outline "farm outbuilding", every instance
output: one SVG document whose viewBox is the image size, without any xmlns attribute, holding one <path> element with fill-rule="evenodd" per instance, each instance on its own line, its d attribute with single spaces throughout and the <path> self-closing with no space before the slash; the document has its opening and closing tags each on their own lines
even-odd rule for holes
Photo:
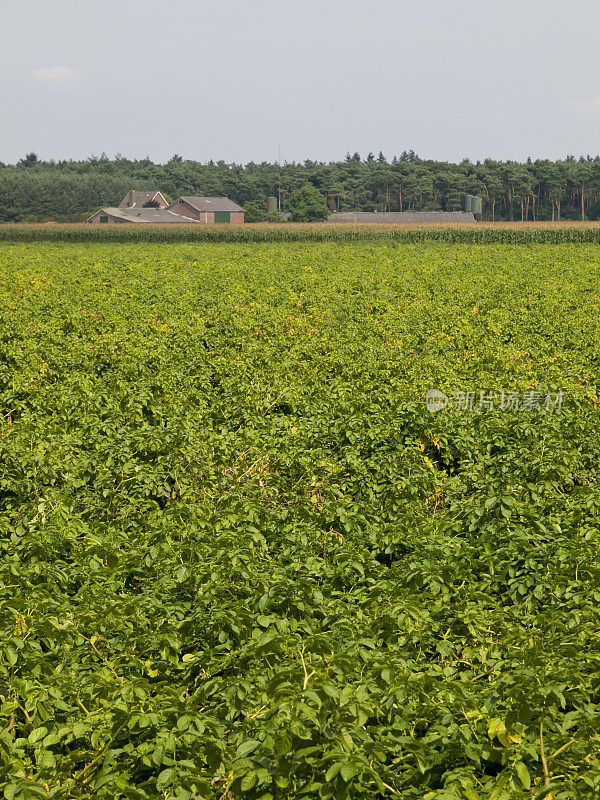
<svg viewBox="0 0 600 800">
<path fill-rule="evenodd" d="M 327 222 L 338 223 L 385 223 L 390 224 L 413 223 L 462 223 L 475 222 L 475 218 L 472 212 L 453 212 L 434 211 L 430 212 L 335 212 L 328 217 Z"/>
<path fill-rule="evenodd" d="M 244 209 L 226 197 L 195 197 L 188 196 L 180 198 L 168 207 L 170 211 L 190 217 L 200 222 L 207 224 L 221 223 L 240 224 L 244 222 Z"/>
<path fill-rule="evenodd" d="M 89 223 L 151 223 L 158 224 L 181 223 L 190 223 L 197 224 L 197 220 L 174 213 L 165 208 L 137 208 L 107 207 L 98 211 L 85 221 Z"/>
</svg>

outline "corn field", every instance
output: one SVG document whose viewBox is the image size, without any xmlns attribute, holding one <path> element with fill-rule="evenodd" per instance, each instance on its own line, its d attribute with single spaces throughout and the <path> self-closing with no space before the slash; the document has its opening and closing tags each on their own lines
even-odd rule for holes
<svg viewBox="0 0 600 800">
<path fill-rule="evenodd" d="M 399 225 L 319 224 L 247 224 L 237 227 L 222 226 L 178 225 L 116 225 L 100 226 L 77 223 L 50 225 L 44 224 L 0 225 L 0 242 L 114 242 L 118 243 L 153 242 L 359 242 L 365 241 L 414 243 L 423 242 L 443 242 L 461 244 L 525 244 L 600 243 L 600 223 L 567 223 L 477 223 L 455 226 L 432 224 Z"/>
</svg>

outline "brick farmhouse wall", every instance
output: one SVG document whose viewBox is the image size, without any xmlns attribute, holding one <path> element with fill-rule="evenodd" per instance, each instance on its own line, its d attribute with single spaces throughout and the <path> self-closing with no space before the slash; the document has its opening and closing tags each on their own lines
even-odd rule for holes
<svg viewBox="0 0 600 800">
<path fill-rule="evenodd" d="M 214 212 L 210 211 L 199 211 L 194 207 L 185 201 L 178 200 L 167 208 L 174 213 L 183 215 L 207 224 L 215 224 Z M 244 212 L 232 212 L 230 214 L 230 224 L 239 224 L 244 223 Z"/>
</svg>

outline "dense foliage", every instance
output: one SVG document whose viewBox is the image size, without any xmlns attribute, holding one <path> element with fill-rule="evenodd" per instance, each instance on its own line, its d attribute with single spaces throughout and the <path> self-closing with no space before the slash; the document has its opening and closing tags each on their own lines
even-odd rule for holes
<svg viewBox="0 0 600 800">
<path fill-rule="evenodd" d="M 326 220 L 330 216 L 330 212 L 320 191 L 309 184 L 308 184 L 293 191 L 288 200 L 287 206 L 291 213 L 290 217 L 290 221 L 295 222 L 321 222 Z"/>
<path fill-rule="evenodd" d="M 0 248 L 1 517 L 0 522 L 0 790 L 7 800 L 37 798 L 263 798 L 391 798 L 439 800 L 596 799 L 600 791 L 600 644 L 598 637 L 600 514 L 598 393 L 600 256 L 596 245 L 478 245 L 368 243 L 356 244 L 3 244 Z M 562 411 L 426 411 L 424 397 L 430 386 L 443 390 L 564 391 Z"/>
<path fill-rule="evenodd" d="M 253 221 L 261 221 L 268 196 L 281 196 L 282 210 L 288 210 L 288 199 L 294 191 L 309 184 L 319 190 L 331 211 L 461 210 L 466 194 L 480 195 L 484 200 L 484 218 L 490 220 L 521 220 L 600 219 L 600 157 L 576 159 L 570 156 L 561 161 L 539 160 L 523 162 L 487 160 L 475 163 L 465 160 L 459 164 L 422 159 L 411 151 L 389 160 L 381 153 L 376 159 L 371 153 L 364 159 L 357 153 L 343 161 L 326 163 L 311 161 L 279 165 L 267 163 L 229 164 L 222 161 L 205 163 L 184 160 L 175 155 L 167 164 L 155 164 L 149 160 L 130 160 L 120 156 L 112 160 L 105 156 L 84 161 L 42 162 L 32 153 L 15 165 L 0 165 L 0 222 L 75 221 L 84 219 L 100 207 L 117 205 L 129 189 L 159 189 L 174 199 L 181 195 L 225 195 L 244 206 L 251 205 Z"/>
</svg>

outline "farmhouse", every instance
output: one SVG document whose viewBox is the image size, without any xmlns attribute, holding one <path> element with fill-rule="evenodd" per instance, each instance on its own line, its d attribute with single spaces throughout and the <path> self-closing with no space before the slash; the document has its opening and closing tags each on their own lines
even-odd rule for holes
<svg viewBox="0 0 600 800">
<path fill-rule="evenodd" d="M 207 224 L 224 223 L 239 224 L 244 222 L 244 209 L 226 197 L 181 197 L 170 206 L 160 191 L 145 191 L 141 192 L 130 190 L 118 207 L 103 207 L 85 221 L 92 223 L 200 223 Z"/>
<path fill-rule="evenodd" d="M 221 223 L 239 224 L 244 222 L 244 209 L 226 197 L 194 197 L 186 196 L 179 199 L 169 206 L 169 210 L 175 213 L 180 213 L 206 224 Z"/>
</svg>

